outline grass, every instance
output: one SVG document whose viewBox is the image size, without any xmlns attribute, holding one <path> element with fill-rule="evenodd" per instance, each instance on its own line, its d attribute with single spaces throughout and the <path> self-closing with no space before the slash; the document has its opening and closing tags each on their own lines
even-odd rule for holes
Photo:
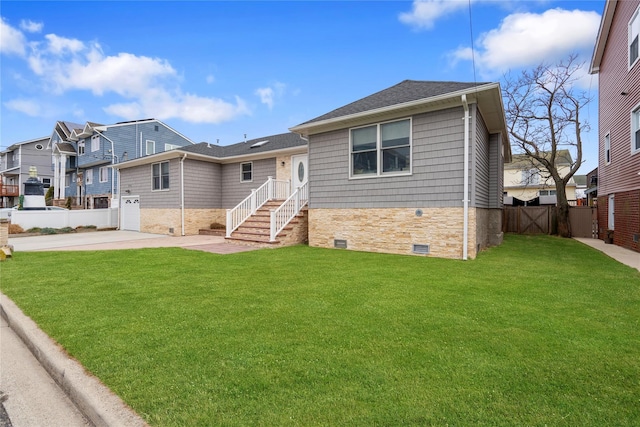
<svg viewBox="0 0 640 427">
<path fill-rule="evenodd" d="M 0 288 L 40 326 L 154 426 L 215 425 L 480 425 L 631 426 L 640 424 L 640 273 L 576 241 L 546 236 L 532 237 L 508 235 L 503 245 L 480 254 L 476 261 L 461 261 L 296 247 L 221 256 L 176 248 L 97 252 L 17 253 L 0 267 Z"/>
</svg>

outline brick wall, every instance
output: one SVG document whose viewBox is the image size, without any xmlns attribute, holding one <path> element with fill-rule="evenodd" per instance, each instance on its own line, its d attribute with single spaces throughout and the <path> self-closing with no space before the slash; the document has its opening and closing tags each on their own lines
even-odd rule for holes
<svg viewBox="0 0 640 427">
<path fill-rule="evenodd" d="M 631 191 L 615 193 L 614 210 L 614 244 L 640 253 L 640 214 L 640 189 Z M 606 235 L 608 220 L 608 196 L 602 196 L 598 198 L 598 213 L 599 233 L 599 238 L 604 239 Z"/>
<path fill-rule="evenodd" d="M 463 208 L 423 208 L 420 216 L 414 208 L 384 208 L 382 209 L 309 209 L 309 246 L 334 248 L 334 240 L 347 240 L 347 249 L 361 251 L 416 255 L 413 251 L 413 244 L 430 245 L 430 256 L 445 258 L 461 259 L 463 254 Z M 476 258 L 476 209 L 469 209 L 469 229 L 468 258 Z"/>
<path fill-rule="evenodd" d="M 180 236 L 182 231 L 181 218 L 181 209 L 140 209 L 140 231 L 148 233 L 173 235 Z M 208 229 L 213 221 L 224 225 L 226 222 L 226 209 L 185 209 L 185 235 L 193 235 L 198 234 L 200 228 Z M 173 233 L 169 230 L 173 227 Z"/>
</svg>

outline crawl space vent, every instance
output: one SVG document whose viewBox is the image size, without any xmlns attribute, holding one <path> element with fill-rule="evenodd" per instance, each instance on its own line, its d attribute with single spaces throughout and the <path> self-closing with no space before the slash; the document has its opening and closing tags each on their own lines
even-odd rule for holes
<svg viewBox="0 0 640 427">
<path fill-rule="evenodd" d="M 347 247 L 347 242 L 346 240 L 342 240 L 334 239 L 334 248 L 339 248 L 346 249 Z"/>
<path fill-rule="evenodd" d="M 430 245 L 428 244 L 413 244 L 413 248 L 412 252 L 418 254 L 429 254 L 430 252 Z"/>
</svg>

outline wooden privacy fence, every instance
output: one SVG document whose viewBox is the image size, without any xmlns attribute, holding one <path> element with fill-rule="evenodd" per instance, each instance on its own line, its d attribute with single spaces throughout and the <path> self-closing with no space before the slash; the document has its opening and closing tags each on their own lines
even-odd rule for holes
<svg viewBox="0 0 640 427">
<path fill-rule="evenodd" d="M 556 206 L 517 206 L 515 207 L 505 206 L 503 210 L 503 232 L 522 234 L 555 234 L 557 231 L 557 217 Z M 571 206 L 569 212 L 569 219 L 571 226 L 571 232 L 573 237 L 597 238 L 597 208 L 585 206 Z"/>
<path fill-rule="evenodd" d="M 503 214 L 503 232 L 522 234 L 551 234 L 554 230 L 553 224 L 555 224 L 555 206 L 532 206 L 528 207 L 520 206 L 514 207 L 504 207 Z"/>
</svg>

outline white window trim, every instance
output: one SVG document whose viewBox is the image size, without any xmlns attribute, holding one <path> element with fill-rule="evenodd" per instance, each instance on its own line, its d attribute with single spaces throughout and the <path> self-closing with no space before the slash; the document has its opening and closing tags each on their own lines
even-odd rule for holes
<svg viewBox="0 0 640 427">
<path fill-rule="evenodd" d="M 168 151 L 179 148 L 180 146 L 176 144 L 172 144 L 166 143 L 164 145 L 164 151 Z"/>
<path fill-rule="evenodd" d="M 640 131 L 640 103 L 631 109 L 630 116 L 630 150 L 632 155 L 635 154 L 640 153 L 640 147 L 636 148 L 635 140 L 636 138 L 636 132 Z M 635 124 L 633 123 L 635 118 Z"/>
<path fill-rule="evenodd" d="M 630 55 L 630 48 L 633 40 L 632 37 L 632 24 L 635 19 L 638 19 L 637 25 L 640 26 L 640 5 L 632 15 L 629 21 L 628 26 L 628 32 L 627 55 L 627 60 L 628 70 L 631 70 L 640 60 L 640 51 L 638 56 L 636 57 L 633 63 L 630 63 L 631 58 Z M 640 44 L 640 30 L 638 36 Z M 640 50 L 640 46 L 639 49 Z"/>
<path fill-rule="evenodd" d="M 607 165 L 611 164 L 611 155 L 610 132 L 607 132 L 604 137 L 604 156 L 605 164 Z"/>
<path fill-rule="evenodd" d="M 349 147 L 348 151 L 349 159 L 349 180 L 370 179 L 374 179 L 383 177 L 404 176 L 408 176 L 412 175 L 413 161 L 413 130 L 412 117 L 406 117 L 404 118 L 369 124 L 362 126 L 354 127 L 349 129 Z M 381 126 L 388 123 L 398 122 L 409 120 L 409 166 L 408 171 L 394 172 L 382 172 L 382 167 Z M 376 174 L 371 174 L 353 175 L 353 168 L 352 135 L 352 130 L 370 127 L 373 126 L 377 126 L 377 139 L 376 143 L 377 163 L 378 168 Z"/>
<path fill-rule="evenodd" d="M 155 141 L 151 140 L 146 140 L 145 143 L 145 151 L 146 155 L 150 155 L 155 154 Z M 150 142 L 151 143 L 153 148 L 152 149 L 150 153 L 149 146 Z"/>
<path fill-rule="evenodd" d="M 100 167 L 99 170 L 99 182 L 102 183 L 108 182 L 108 178 L 109 174 L 108 171 L 108 167 L 104 166 L 106 167 Z M 104 174 L 104 180 L 103 177 L 103 172 Z"/>
<path fill-rule="evenodd" d="M 151 173 L 152 177 L 151 184 L 151 192 L 169 191 L 171 186 L 170 173 L 170 161 L 166 161 L 159 162 L 153 163 L 151 165 Z M 166 163 L 169 165 L 169 187 L 165 188 L 162 187 L 162 164 L 163 164 Z M 154 178 L 153 169 L 154 165 L 160 165 L 159 168 L 160 178 L 159 187 L 158 189 L 154 189 L 154 182 L 153 184 Z"/>
<path fill-rule="evenodd" d="M 240 164 L 240 182 L 243 183 L 249 183 L 253 182 L 253 177 L 254 173 L 253 162 L 243 162 L 241 163 Z M 243 164 L 244 165 L 247 164 L 251 165 L 251 179 L 249 180 L 244 180 Z"/>
<path fill-rule="evenodd" d="M 85 175 L 85 184 L 88 185 L 92 185 L 93 183 L 93 169 L 86 169 L 84 173 Z"/>
<path fill-rule="evenodd" d="M 100 136 L 98 135 L 93 135 L 91 138 L 91 152 L 99 151 L 100 149 Z"/>
<path fill-rule="evenodd" d="M 83 139 L 78 142 L 78 156 L 82 156 L 85 154 L 86 148 L 86 143 L 85 139 Z"/>
</svg>

